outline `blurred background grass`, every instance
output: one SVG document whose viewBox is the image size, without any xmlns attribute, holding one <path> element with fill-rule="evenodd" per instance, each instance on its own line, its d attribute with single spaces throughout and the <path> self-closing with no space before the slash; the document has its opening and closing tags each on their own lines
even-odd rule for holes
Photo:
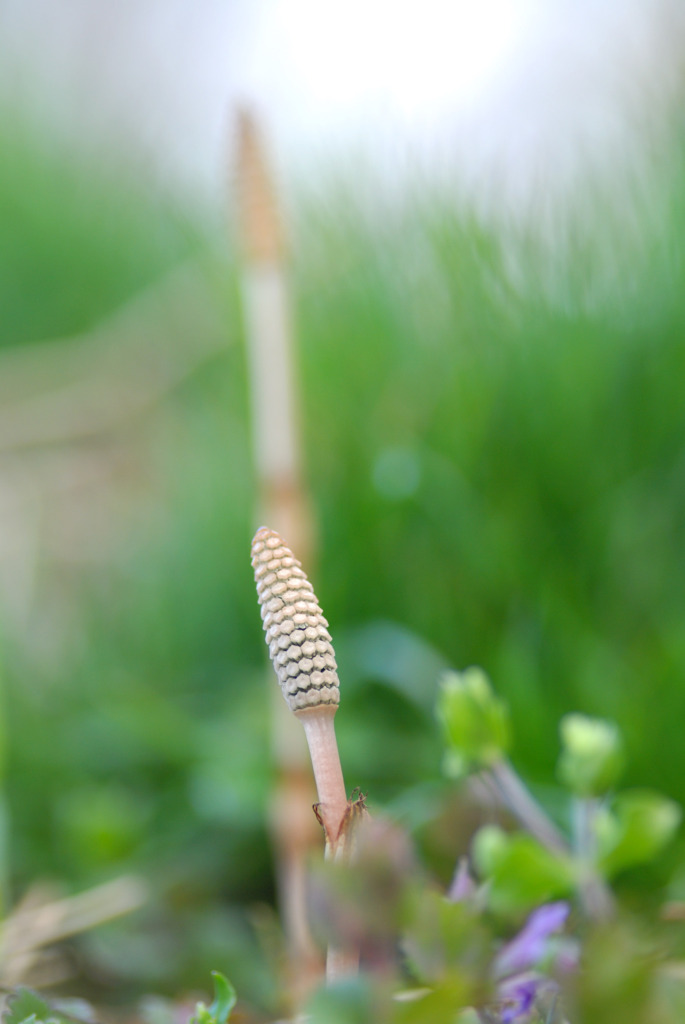
<svg viewBox="0 0 685 1024">
<path fill-rule="evenodd" d="M 628 782 L 649 785 L 685 802 L 682 724 L 685 719 L 685 337 L 683 144 L 676 132 L 651 186 L 661 215 L 646 213 L 627 184 L 617 205 L 589 192 L 563 240 L 505 225 L 489 226 L 427 186 L 372 217 L 351 176 L 292 203 L 294 289 L 307 476 L 319 522 L 320 559 L 314 578 L 338 651 L 344 693 L 337 726 L 346 778 L 413 828 L 437 875 L 446 879 L 459 837 L 432 834 L 425 824 L 444 805 L 440 741 L 431 712 L 439 668 L 480 663 L 513 708 L 516 764 L 534 785 L 552 783 L 559 715 L 573 709 L 617 719 L 629 751 Z M 81 982 L 116 999 L 203 983 L 211 967 L 227 971 L 241 992 L 268 1004 L 268 981 L 254 954 L 255 934 L 271 934 L 273 886 L 265 818 L 272 773 L 265 705 L 264 648 L 248 556 L 255 524 L 246 371 L 235 247 L 229 222 L 211 227 L 133 180 L 44 143 L 7 117 L 3 122 L 0 182 L 0 480 L 3 718 L 8 836 L 7 872 L 14 898 L 38 878 L 61 881 L 71 892 L 133 869 L 149 880 L 154 895 L 145 909 L 76 941 Z"/>
</svg>

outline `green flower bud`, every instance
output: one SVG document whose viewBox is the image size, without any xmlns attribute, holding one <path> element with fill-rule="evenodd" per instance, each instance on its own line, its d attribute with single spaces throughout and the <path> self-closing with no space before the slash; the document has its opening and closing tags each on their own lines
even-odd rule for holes
<svg viewBox="0 0 685 1024">
<path fill-rule="evenodd" d="M 562 748 L 557 767 L 558 778 L 576 795 L 582 797 L 596 797 L 604 794 L 615 785 L 623 769 L 624 760 L 622 740 L 618 728 L 615 723 L 574 713 L 566 715 L 560 722 Z"/>
<path fill-rule="evenodd" d="M 507 707 L 495 694 L 486 673 L 480 667 L 471 667 L 461 672 L 447 672 L 440 682 L 440 691 L 437 703 L 437 716 L 443 727 L 448 746 L 445 761 L 445 770 L 448 775 L 458 776 L 490 765 L 504 756 L 509 744 L 509 721 Z"/>
<path fill-rule="evenodd" d="M 478 830 L 474 837 L 472 850 L 474 861 L 480 874 L 486 878 L 492 876 L 500 865 L 505 861 L 509 854 L 510 846 L 510 835 L 497 825 L 485 825 Z"/>
</svg>

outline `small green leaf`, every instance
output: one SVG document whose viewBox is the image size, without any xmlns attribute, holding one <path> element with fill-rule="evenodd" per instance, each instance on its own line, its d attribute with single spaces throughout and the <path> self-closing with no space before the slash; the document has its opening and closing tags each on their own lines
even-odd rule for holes
<svg viewBox="0 0 685 1024">
<path fill-rule="evenodd" d="M 509 834 L 494 826 L 486 826 L 475 835 L 473 846 L 473 858 L 479 873 L 489 884 L 488 901 L 493 910 L 504 915 L 521 913 L 551 899 L 566 895 L 572 890 L 575 880 L 575 869 L 570 857 L 547 849 L 531 836 L 524 833 Z"/>
<path fill-rule="evenodd" d="M 441 680 L 436 710 L 437 716 L 442 725 L 447 743 L 445 770 L 448 775 L 458 776 L 475 769 L 488 766 L 503 756 L 509 745 L 509 721 L 507 707 L 495 694 L 486 673 L 479 667 L 471 667 L 459 673 L 452 671 L 445 674 Z"/>
<path fill-rule="evenodd" d="M 446 978 L 438 985 L 428 990 L 418 1000 L 397 1004 L 392 1017 L 393 1024 L 436 1024 L 436 1022 L 454 1022 L 454 1024 L 474 1024 L 474 1020 L 464 1009 L 466 1002 L 473 994 L 462 978 L 457 975 Z M 366 1018 L 374 1021 L 378 1018 Z M 475 1024 L 480 1024 L 477 1017 Z"/>
<path fill-rule="evenodd" d="M 3 1016 L 3 1024 L 23 1024 L 41 1020 L 46 1021 L 48 1017 L 53 1016 L 53 1012 L 49 1004 L 34 991 L 26 987 L 20 986 L 10 995 L 7 1001 L 7 1008 Z"/>
<path fill-rule="evenodd" d="M 412 978 L 421 985 L 438 986 L 445 984 L 452 988 L 457 984 L 465 986 L 464 997 L 467 1006 L 470 983 L 468 976 L 471 971 L 485 964 L 490 958 L 489 937 L 484 931 L 473 907 L 463 902 L 455 903 L 436 892 L 417 889 L 413 894 L 412 905 L 403 941 L 403 950 L 407 966 Z"/>
<path fill-rule="evenodd" d="M 660 794 L 647 790 L 630 790 L 617 795 L 610 807 L 599 809 L 595 822 L 599 867 L 609 877 L 626 868 L 647 862 L 657 856 L 673 836 L 681 821 L 682 811 L 678 804 Z"/>
<path fill-rule="evenodd" d="M 213 971 L 212 975 L 214 982 L 214 990 L 215 996 L 214 1000 L 210 1006 L 209 1010 L 217 1024 L 225 1024 L 229 1017 L 231 1012 L 237 1001 L 237 995 L 235 989 L 225 976 L 219 972 Z"/>
<path fill-rule="evenodd" d="M 373 1018 L 374 995 L 369 979 L 362 976 L 354 977 L 350 976 L 330 984 L 314 993 L 307 1007 L 307 1019 L 313 1024 L 363 1024 Z"/>
<path fill-rule="evenodd" d="M 210 1006 L 206 1007 L 204 1003 L 200 1002 L 196 1005 L 195 1015 L 191 1018 L 190 1024 L 226 1024 L 237 1001 L 237 997 L 234 987 L 220 972 L 212 971 L 212 976 L 214 983 L 214 999 Z"/>
<path fill-rule="evenodd" d="M 560 781 L 576 795 L 582 797 L 594 797 L 603 795 L 615 785 L 622 771 L 624 763 L 623 743 L 616 723 L 573 713 L 562 718 L 560 725 L 562 748 L 557 767 L 557 771 Z"/>
<path fill-rule="evenodd" d="M 82 999 L 54 1000 L 50 1002 L 28 987 L 19 986 L 7 997 L 7 1006 L 2 1018 L 5 1024 L 88 1024 L 94 1020 L 94 1012 L 89 1003 Z"/>
</svg>

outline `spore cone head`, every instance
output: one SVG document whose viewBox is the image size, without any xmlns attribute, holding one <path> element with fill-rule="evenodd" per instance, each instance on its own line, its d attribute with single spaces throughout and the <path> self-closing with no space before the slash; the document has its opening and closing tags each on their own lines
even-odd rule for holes
<svg viewBox="0 0 685 1024">
<path fill-rule="evenodd" d="M 286 701 L 293 713 L 321 706 L 337 707 L 339 701 L 339 682 L 335 657 L 327 622 L 323 615 L 312 587 L 298 561 L 279 535 L 265 526 L 257 531 L 252 543 L 252 562 L 267 644 Z"/>
</svg>

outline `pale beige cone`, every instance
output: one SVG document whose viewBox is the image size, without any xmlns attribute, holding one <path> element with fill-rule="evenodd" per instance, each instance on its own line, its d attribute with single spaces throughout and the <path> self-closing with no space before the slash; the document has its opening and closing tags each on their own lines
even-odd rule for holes
<svg viewBox="0 0 685 1024">
<path fill-rule="evenodd" d="M 312 587 L 298 561 L 278 533 L 265 526 L 257 531 L 252 544 L 252 561 L 267 644 L 287 704 L 302 723 L 308 744 L 319 798 L 318 813 L 325 832 L 327 856 L 334 852 L 347 809 L 347 800 L 334 729 L 334 716 L 339 703 L 339 682 L 335 657 L 328 627 Z"/>
<path fill-rule="evenodd" d="M 263 622 L 270 654 L 285 699 L 292 711 L 296 713 L 323 705 L 337 706 L 339 702 L 339 682 L 335 657 L 326 620 L 300 563 L 275 531 L 262 527 L 255 536 L 252 546 L 252 560 Z"/>
</svg>

